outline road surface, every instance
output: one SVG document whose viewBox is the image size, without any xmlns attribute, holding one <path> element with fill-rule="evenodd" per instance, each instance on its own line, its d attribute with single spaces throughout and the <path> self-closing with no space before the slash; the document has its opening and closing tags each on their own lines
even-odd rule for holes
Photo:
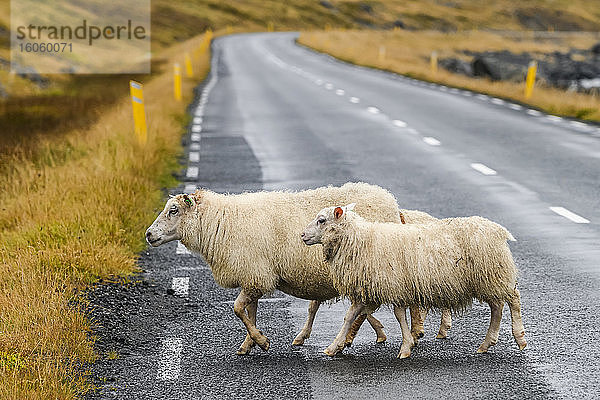
<svg viewBox="0 0 600 400">
<path fill-rule="evenodd" d="M 547 115 L 510 102 L 345 64 L 296 45 L 294 33 L 235 35 L 217 39 L 213 44 L 214 60 L 210 79 L 198 89 L 198 98 L 190 109 L 194 119 L 186 139 L 186 166 L 178 192 L 204 187 L 221 192 L 309 188 L 360 180 L 383 186 L 395 194 L 401 207 L 424 210 L 438 217 L 481 215 L 505 225 L 519 241 L 510 244 L 521 273 L 519 282 L 528 347 L 520 353 L 510 334 L 509 312 L 505 308 L 499 342 L 488 354 L 474 354 L 485 334 L 489 320 L 488 306 L 476 304 L 463 315 L 455 317 L 449 340 L 435 340 L 439 315 L 428 316 L 425 335 L 409 360 L 396 360 L 401 338 L 399 327 L 387 308 L 376 313 L 386 327 L 389 342 L 377 346 L 372 329 L 362 329 L 353 347 L 333 359 L 321 353 L 339 329 L 347 303 L 321 307 L 311 337 L 301 349 L 289 345 L 306 317 L 307 301 L 276 293 L 259 303 L 258 324 L 272 342 L 268 353 L 255 348 L 249 357 L 234 355 L 246 332 L 231 310 L 238 291 L 217 288 L 205 263 L 174 243 L 142 253 L 140 264 L 144 271 L 137 285 L 100 287 L 92 296 L 98 308 L 100 349 L 118 351 L 118 360 L 103 360 L 91 368 L 100 390 L 92 398 L 196 399 L 219 398 L 430 398 L 592 398 L 600 394 L 600 346 L 595 342 L 599 328 L 600 226 L 600 133 L 596 127 Z"/>
</svg>

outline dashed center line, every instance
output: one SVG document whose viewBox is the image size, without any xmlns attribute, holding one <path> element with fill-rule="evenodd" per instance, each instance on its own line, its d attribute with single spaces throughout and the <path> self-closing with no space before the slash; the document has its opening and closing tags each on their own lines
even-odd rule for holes
<svg viewBox="0 0 600 400">
<path fill-rule="evenodd" d="M 199 152 L 190 152 L 189 155 L 189 161 L 192 162 L 199 162 L 200 158 Z"/>
<path fill-rule="evenodd" d="M 438 140 L 432 137 L 424 137 L 423 140 L 425 143 L 431 146 L 437 146 L 441 145 L 441 142 Z"/>
<path fill-rule="evenodd" d="M 189 284 L 190 278 L 188 277 L 173 277 L 172 280 L 172 287 L 171 287 L 174 292 L 174 295 L 181 297 L 187 297 L 189 293 Z"/>
<path fill-rule="evenodd" d="M 380 112 L 380 110 L 376 107 L 371 106 L 367 108 L 367 111 L 373 114 L 379 114 Z"/>
<path fill-rule="evenodd" d="M 477 171 L 485 175 L 496 175 L 497 173 L 496 171 L 490 168 L 483 164 L 479 163 L 471 163 L 470 166 Z"/>
<path fill-rule="evenodd" d="M 407 123 L 403 121 L 399 120 L 393 120 L 392 122 L 395 126 L 403 128 L 407 127 Z"/>
<path fill-rule="evenodd" d="M 188 167 L 186 175 L 187 178 L 197 178 L 199 173 L 199 168 L 195 166 L 192 166 Z"/>
<path fill-rule="evenodd" d="M 339 89 L 335 91 L 336 95 L 341 96 L 343 96 L 345 93 L 345 91 L 341 89 Z"/>
<path fill-rule="evenodd" d="M 190 194 L 196 191 L 196 185 L 190 184 L 186 184 L 184 188 L 184 193 L 189 194 Z M 180 246 L 184 248 L 185 250 L 185 247 L 179 243 L 177 247 L 177 254 L 181 254 L 183 253 L 179 253 L 179 248 Z M 187 252 L 187 249 L 186 250 Z"/>
<path fill-rule="evenodd" d="M 179 377 L 181 369 L 181 355 L 183 347 L 183 342 L 181 338 L 170 337 L 162 340 L 160 356 L 158 364 L 158 368 L 157 379 L 164 381 L 177 380 Z"/>
<path fill-rule="evenodd" d="M 584 224 L 590 223 L 590 221 L 585 218 L 578 215 L 570 211 L 563 207 L 549 207 L 551 211 L 568 219 L 575 223 Z"/>
<path fill-rule="evenodd" d="M 360 102 L 360 99 L 356 97 L 350 97 L 349 101 L 352 103 L 356 104 Z"/>
</svg>

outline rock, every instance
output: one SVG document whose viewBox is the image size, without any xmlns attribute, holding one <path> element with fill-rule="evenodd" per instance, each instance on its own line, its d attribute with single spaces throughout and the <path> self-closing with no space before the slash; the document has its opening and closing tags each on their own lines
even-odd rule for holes
<svg viewBox="0 0 600 400">
<path fill-rule="evenodd" d="M 596 44 L 589 50 L 595 55 L 600 55 L 600 42 Z"/>
<path fill-rule="evenodd" d="M 335 9 L 335 6 L 331 3 L 330 2 L 325 0 L 321 0 L 320 2 L 319 0 L 319 4 L 324 7 L 328 9 Z"/>
<path fill-rule="evenodd" d="M 405 29 L 405 25 L 400 19 L 396 19 L 393 23 L 393 25 L 396 29 L 397 28 Z"/>
<path fill-rule="evenodd" d="M 359 6 L 361 10 L 365 12 L 370 14 L 373 12 L 373 8 L 370 4 L 366 3 L 360 3 Z"/>
<path fill-rule="evenodd" d="M 460 74 L 468 76 L 473 76 L 473 69 L 472 65 L 465 61 L 459 59 L 453 58 L 448 58 L 439 60 L 439 65 L 445 69 L 451 72 Z"/>
</svg>

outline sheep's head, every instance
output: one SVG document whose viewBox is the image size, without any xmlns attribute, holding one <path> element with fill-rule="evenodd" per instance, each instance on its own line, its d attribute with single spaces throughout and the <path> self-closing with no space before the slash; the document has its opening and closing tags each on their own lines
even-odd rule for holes
<svg viewBox="0 0 600 400">
<path fill-rule="evenodd" d="M 308 245 L 322 244 L 323 234 L 334 227 L 346 217 L 346 214 L 354 209 L 355 203 L 351 203 L 343 207 L 331 207 L 325 208 L 319 212 L 316 218 L 311 222 L 309 224 L 301 235 L 302 240 Z"/>
<path fill-rule="evenodd" d="M 186 214 L 194 210 L 197 203 L 197 199 L 194 195 L 180 194 L 170 198 L 167 202 L 163 210 L 152 224 L 146 231 L 146 239 L 149 244 L 156 247 L 168 242 L 181 239 L 179 227 L 180 223 Z"/>
</svg>

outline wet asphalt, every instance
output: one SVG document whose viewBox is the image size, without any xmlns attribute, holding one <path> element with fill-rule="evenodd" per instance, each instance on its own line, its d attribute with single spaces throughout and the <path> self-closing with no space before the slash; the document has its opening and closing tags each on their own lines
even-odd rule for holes
<svg viewBox="0 0 600 400">
<path fill-rule="evenodd" d="M 600 347 L 595 340 L 598 332 L 600 229 L 600 137 L 597 128 L 545 116 L 502 100 L 427 84 L 387 73 L 350 66 L 294 44 L 295 33 L 232 35 L 215 41 L 211 88 L 202 106 L 201 95 L 208 82 L 199 87 L 190 114 L 202 108 L 199 137 L 187 132 L 184 166 L 198 166 L 198 178 L 181 173 L 181 186 L 171 189 L 172 194 L 198 186 L 221 192 L 285 189 L 297 190 L 350 181 L 364 181 L 381 185 L 395 194 L 401 207 L 424 210 L 438 217 L 481 215 L 505 225 L 519 241 L 510 245 L 521 273 L 519 282 L 528 347 L 521 353 L 512 339 L 508 309 L 503 314 L 499 343 L 486 354 L 474 354 L 485 334 L 489 320 L 489 308 L 476 303 L 462 315 L 455 316 L 448 340 L 436 340 L 439 314 L 427 316 L 426 334 L 408 360 L 396 360 L 401 338 L 399 326 L 387 308 L 376 313 L 386 327 L 388 343 L 376 345 L 374 332 L 365 325 L 352 348 L 331 359 L 322 353 L 340 326 L 347 303 L 326 304 L 319 310 L 311 338 L 299 349 L 290 344 L 304 322 L 308 302 L 276 292 L 258 305 L 258 326 L 272 341 L 268 353 L 255 348 L 248 357 L 234 355 L 246 332 L 232 312 L 237 290 L 219 289 L 201 257 L 177 253 L 176 242 L 142 252 L 139 264 L 142 272 L 133 283 L 99 285 L 90 294 L 100 355 L 115 351 L 118 359 L 104 358 L 91 367 L 92 380 L 99 388 L 89 399 L 215 399 L 228 398 L 276 399 L 399 398 L 599 398 Z M 554 206 L 563 207 L 591 221 L 580 225 L 549 210 Z M 173 277 L 189 277 L 189 295 L 180 296 L 171 289 Z M 497 172 L 487 176 L 470 166 L 478 162 Z M 199 152 L 199 161 L 188 161 L 189 152 Z"/>
</svg>

